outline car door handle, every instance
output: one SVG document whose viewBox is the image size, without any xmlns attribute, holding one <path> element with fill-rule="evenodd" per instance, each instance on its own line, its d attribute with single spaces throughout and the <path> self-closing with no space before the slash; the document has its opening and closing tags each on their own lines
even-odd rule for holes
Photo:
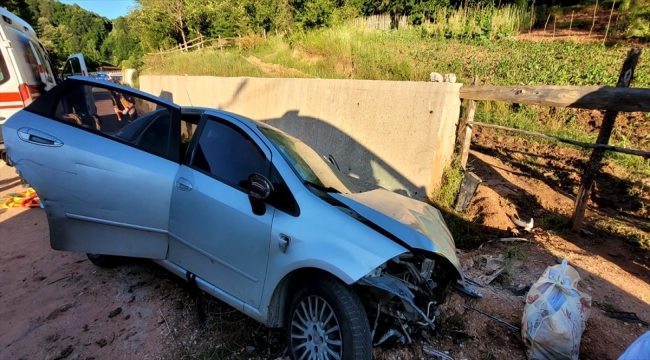
<svg viewBox="0 0 650 360">
<path fill-rule="evenodd" d="M 193 187 L 190 181 L 182 177 L 181 177 L 176 180 L 176 187 L 181 190 L 184 191 L 190 191 L 194 188 Z"/>
<path fill-rule="evenodd" d="M 280 234 L 279 236 L 278 245 L 282 253 L 286 253 L 286 251 L 291 241 L 290 237 L 284 234 Z"/>
<path fill-rule="evenodd" d="M 38 145 L 55 147 L 59 147 L 63 145 L 63 142 L 55 137 L 38 130 L 30 128 L 22 128 L 18 130 L 18 135 L 21 140 L 34 144 Z"/>
</svg>

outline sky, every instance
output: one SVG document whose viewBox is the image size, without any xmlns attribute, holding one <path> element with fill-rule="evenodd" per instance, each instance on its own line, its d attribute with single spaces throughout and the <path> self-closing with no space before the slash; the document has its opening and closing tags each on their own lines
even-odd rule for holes
<svg viewBox="0 0 650 360">
<path fill-rule="evenodd" d="M 76 4 L 85 9 L 94 12 L 111 20 L 127 14 L 129 8 L 134 4 L 134 0 L 59 0 L 63 3 L 68 4 Z"/>
</svg>

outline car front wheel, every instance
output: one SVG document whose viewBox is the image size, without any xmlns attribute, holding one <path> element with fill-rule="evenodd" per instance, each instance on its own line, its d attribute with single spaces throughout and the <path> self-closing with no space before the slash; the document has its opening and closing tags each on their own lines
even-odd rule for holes
<svg viewBox="0 0 650 360">
<path fill-rule="evenodd" d="M 368 320 L 362 304 L 357 295 L 346 285 L 336 280 L 329 278 L 322 278 L 312 281 L 298 290 L 293 297 L 288 314 L 287 325 L 288 348 L 292 359 L 372 359 L 372 347 Z"/>
</svg>

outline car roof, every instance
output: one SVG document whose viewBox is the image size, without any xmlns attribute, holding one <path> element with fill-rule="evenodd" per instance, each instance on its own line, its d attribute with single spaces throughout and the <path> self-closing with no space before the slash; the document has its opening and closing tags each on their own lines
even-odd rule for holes
<svg viewBox="0 0 650 360">
<path fill-rule="evenodd" d="M 93 77 L 76 75 L 69 77 L 65 80 L 39 96 L 36 100 L 29 104 L 24 110 L 43 116 L 47 117 L 51 116 L 50 112 L 57 106 L 62 93 L 66 91 L 71 87 L 75 85 L 95 85 L 102 87 L 111 86 L 114 90 L 129 92 L 146 99 L 151 98 L 164 105 L 175 108 L 180 106 L 163 98 L 126 86 L 97 79 Z"/>
<path fill-rule="evenodd" d="M 264 122 L 252 119 L 242 115 L 234 113 L 224 110 L 212 108 L 204 108 L 206 113 L 218 116 L 223 115 L 231 117 L 236 119 L 244 123 L 249 126 L 254 127 L 261 125 L 264 126 L 268 126 Z"/>
<path fill-rule="evenodd" d="M 149 97 L 147 98 L 155 97 L 157 101 L 169 106 L 176 107 L 180 106 L 163 98 L 159 96 L 153 95 L 149 93 L 144 92 L 138 89 L 115 83 L 109 83 L 109 85 L 119 90 L 130 92 L 143 97 Z M 77 81 L 81 81 L 86 83 L 95 84 L 99 86 L 106 86 L 107 84 L 106 80 L 100 80 L 93 77 L 87 76 L 75 75 L 67 78 L 62 84 L 71 80 L 75 82 Z"/>
</svg>

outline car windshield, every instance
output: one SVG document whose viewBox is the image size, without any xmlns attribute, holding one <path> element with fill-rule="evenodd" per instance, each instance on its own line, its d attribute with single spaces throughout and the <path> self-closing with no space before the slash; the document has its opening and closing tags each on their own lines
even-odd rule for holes
<svg viewBox="0 0 650 360">
<path fill-rule="evenodd" d="M 260 131 L 270 140 L 304 183 L 328 192 L 353 193 L 359 192 L 347 177 L 302 141 L 281 132 L 265 126 L 259 126 Z"/>
</svg>

